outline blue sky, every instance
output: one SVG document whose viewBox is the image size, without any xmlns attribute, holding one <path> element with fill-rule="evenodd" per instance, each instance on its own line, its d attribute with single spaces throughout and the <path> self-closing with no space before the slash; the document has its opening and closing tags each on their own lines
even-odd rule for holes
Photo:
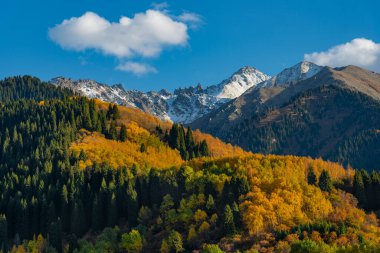
<svg viewBox="0 0 380 253">
<path fill-rule="evenodd" d="M 143 90 L 173 89 L 200 83 L 204 85 L 216 84 L 244 65 L 253 66 L 270 75 L 274 75 L 284 68 L 295 64 L 304 59 L 305 54 L 317 53 L 308 58 L 324 65 L 334 65 L 355 64 L 380 72 L 380 16 L 378 12 L 380 4 L 374 0 L 353 1 L 347 0 L 292 1 L 214 0 L 176 0 L 163 2 L 138 0 L 0 0 L 0 77 L 28 74 L 47 80 L 57 76 L 64 76 L 74 78 L 89 78 L 109 84 L 122 83 L 125 88 Z M 97 20 L 107 22 L 113 26 L 122 17 L 129 17 L 139 31 L 124 40 L 118 39 L 126 33 L 112 28 L 103 37 L 99 36 L 89 41 L 77 33 L 73 33 L 62 21 L 75 17 L 81 17 L 86 13 L 90 13 Z M 167 22 L 158 33 L 166 32 L 166 25 L 172 25 L 172 31 L 156 42 L 152 42 L 152 36 L 148 36 L 144 41 L 150 45 L 143 48 L 128 44 L 133 36 L 145 36 L 148 32 L 143 30 L 147 27 L 134 20 L 135 14 L 140 13 L 143 21 L 149 9 L 162 14 Z M 188 14 L 194 19 L 182 19 L 184 14 Z M 116 30 L 116 35 L 112 45 L 108 45 Z M 352 41 L 357 38 L 367 38 L 364 40 Z M 59 30 L 53 28 L 60 24 Z M 366 47 L 362 49 L 363 42 Z"/>
</svg>

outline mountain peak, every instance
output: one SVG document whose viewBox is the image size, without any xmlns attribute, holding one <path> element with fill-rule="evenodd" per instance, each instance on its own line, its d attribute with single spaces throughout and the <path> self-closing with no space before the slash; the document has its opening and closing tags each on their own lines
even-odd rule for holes
<svg viewBox="0 0 380 253">
<path fill-rule="evenodd" d="M 229 78 L 225 80 L 216 86 L 217 87 L 216 92 L 216 96 L 221 99 L 233 99 L 241 95 L 247 90 L 264 81 L 268 80 L 271 77 L 267 75 L 255 68 L 250 66 L 246 66 L 241 68 L 237 71 Z"/>
<path fill-rule="evenodd" d="M 287 68 L 286 68 L 278 74 L 272 78 L 258 85 L 258 87 L 270 87 L 275 86 L 292 84 L 299 81 L 307 79 L 315 75 L 320 72 L 323 68 L 323 67 L 307 61 L 302 61 L 291 67 Z"/>
</svg>

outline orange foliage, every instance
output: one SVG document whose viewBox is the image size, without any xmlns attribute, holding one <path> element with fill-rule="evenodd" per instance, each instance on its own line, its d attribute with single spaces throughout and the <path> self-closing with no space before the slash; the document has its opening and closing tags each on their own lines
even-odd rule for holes
<svg viewBox="0 0 380 253">
<path fill-rule="evenodd" d="M 172 123 L 168 121 L 163 121 L 156 117 L 148 113 L 146 113 L 136 108 L 122 106 L 118 106 L 120 113 L 120 119 L 116 122 L 120 123 L 129 124 L 135 122 L 141 127 L 146 129 L 151 132 L 153 132 L 157 126 L 160 126 L 163 131 L 170 130 L 172 126 Z M 195 141 L 198 142 L 205 140 L 207 142 L 211 156 L 214 157 L 239 156 L 247 155 L 252 153 L 245 151 L 239 147 L 228 144 L 223 142 L 219 139 L 212 136 L 208 134 L 202 133 L 198 130 L 193 132 Z M 106 110 L 108 109 L 109 103 L 98 100 L 94 100 L 99 108 L 99 109 Z"/>
</svg>

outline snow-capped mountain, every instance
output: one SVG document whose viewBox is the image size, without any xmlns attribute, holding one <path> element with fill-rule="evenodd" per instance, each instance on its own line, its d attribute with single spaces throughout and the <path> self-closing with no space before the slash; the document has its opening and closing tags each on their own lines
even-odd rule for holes
<svg viewBox="0 0 380 253">
<path fill-rule="evenodd" d="M 220 99 L 232 99 L 237 97 L 244 93 L 248 89 L 264 81 L 269 79 L 271 77 L 252 67 L 247 66 L 240 69 L 231 76 L 230 78 L 223 81 L 220 84 L 208 87 L 207 89 L 209 94 L 213 94 L 215 96 Z"/>
<path fill-rule="evenodd" d="M 237 71 L 229 78 L 216 85 L 209 86 L 204 88 L 200 85 L 177 89 L 172 93 L 166 90 L 145 92 L 134 90 L 126 90 L 120 85 L 109 86 L 92 80 L 72 80 L 68 78 L 61 77 L 55 78 L 50 81 L 52 84 L 68 88 L 81 95 L 91 98 L 97 98 L 104 101 L 116 103 L 121 105 L 137 107 L 146 112 L 148 112 L 164 120 L 168 120 L 181 123 L 190 123 L 213 110 L 220 107 L 223 104 L 239 96 L 247 90 L 264 81 L 271 78 L 253 67 L 244 67 Z"/>
<path fill-rule="evenodd" d="M 296 82 L 307 79 L 315 75 L 322 70 L 323 67 L 315 64 L 311 62 L 303 61 L 289 68 L 285 69 L 275 76 L 263 82 L 256 86 L 258 88 L 265 87 L 269 87 L 285 85 L 296 83 Z"/>
</svg>

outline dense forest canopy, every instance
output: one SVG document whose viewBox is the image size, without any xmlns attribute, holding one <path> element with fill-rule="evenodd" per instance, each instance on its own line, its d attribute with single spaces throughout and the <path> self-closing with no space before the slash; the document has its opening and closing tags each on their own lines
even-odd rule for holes
<svg viewBox="0 0 380 253">
<path fill-rule="evenodd" d="M 233 252 L 249 250 L 253 252 L 373 252 L 380 249 L 380 230 L 375 212 L 379 211 L 380 174 L 344 168 L 338 164 L 315 159 L 292 156 L 254 155 L 225 145 L 235 156 L 223 157 L 212 156 L 216 140 L 197 139 L 201 134 L 177 124 L 172 125 L 144 122 L 141 117 L 132 122 L 128 122 L 126 109 L 111 104 L 107 105 L 81 97 L 75 97 L 66 91 L 46 85 L 37 79 L 28 76 L 6 79 L 0 83 L 8 95 L 1 97 L 0 128 L 0 245 L 2 252 L 188 252 L 194 250 L 205 252 Z"/>
</svg>

